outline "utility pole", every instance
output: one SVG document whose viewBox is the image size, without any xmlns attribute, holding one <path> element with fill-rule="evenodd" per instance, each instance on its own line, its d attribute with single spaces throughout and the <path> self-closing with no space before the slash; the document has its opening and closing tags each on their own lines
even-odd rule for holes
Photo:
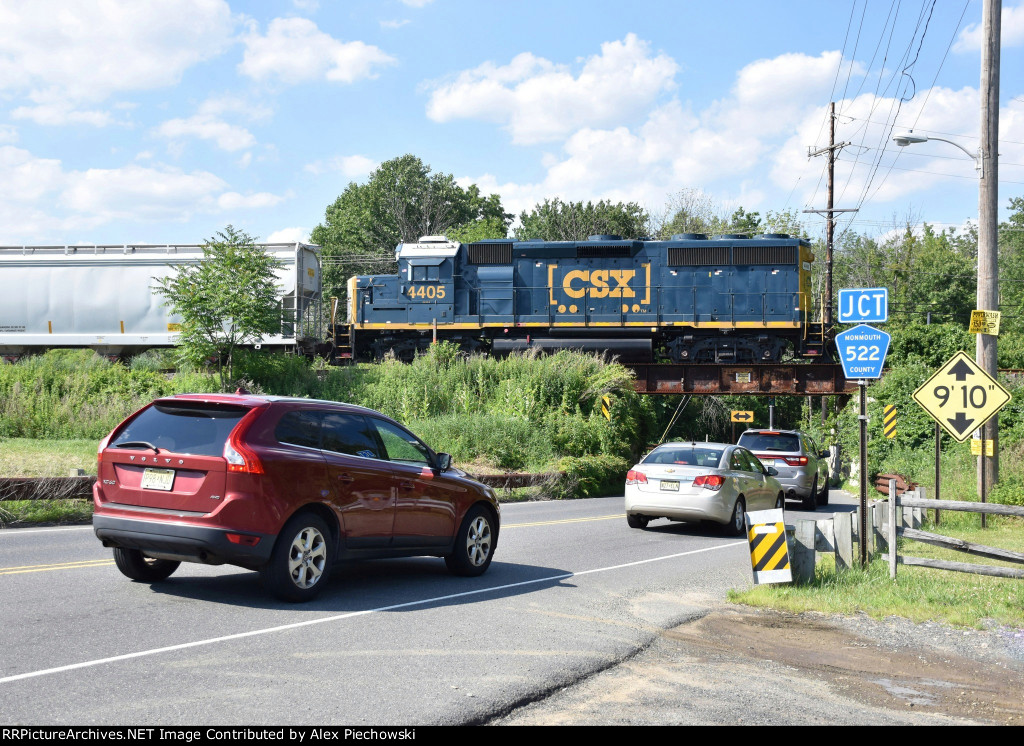
<svg viewBox="0 0 1024 746">
<path fill-rule="evenodd" d="M 834 209 L 834 169 L 837 153 L 851 142 L 835 143 L 835 103 L 830 101 L 830 145 L 812 152 L 808 148 L 808 157 L 814 157 L 828 152 L 827 208 L 823 210 L 817 209 L 809 209 L 802 211 L 808 213 L 827 214 L 826 237 L 826 267 L 824 301 L 822 310 L 823 332 L 832 326 L 833 320 L 833 291 L 832 282 L 834 234 L 835 222 L 834 213 L 841 212 L 854 212 L 856 209 Z"/>
<path fill-rule="evenodd" d="M 981 103 L 980 151 L 981 171 L 979 190 L 979 211 L 977 309 L 998 311 L 998 276 L 997 251 L 999 88 L 1001 17 L 1001 0 L 984 0 L 983 5 L 980 95 Z M 986 501 L 985 487 L 990 489 L 998 480 L 999 453 L 998 446 L 998 413 L 984 425 L 982 430 L 983 446 L 978 466 L 978 484 L 980 499 Z M 997 337 L 978 333 L 976 343 L 976 359 L 979 366 L 995 379 L 997 376 Z M 985 439 L 993 441 L 993 457 L 985 458 Z"/>
</svg>

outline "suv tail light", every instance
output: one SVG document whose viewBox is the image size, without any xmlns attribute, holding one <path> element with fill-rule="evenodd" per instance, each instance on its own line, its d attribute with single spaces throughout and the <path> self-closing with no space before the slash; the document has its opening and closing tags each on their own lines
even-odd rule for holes
<svg viewBox="0 0 1024 746">
<path fill-rule="evenodd" d="M 643 472 L 635 470 L 629 470 L 626 477 L 626 485 L 635 484 L 647 484 L 648 482 L 647 476 Z"/>
<path fill-rule="evenodd" d="M 798 456 L 794 457 L 783 457 L 786 463 L 791 466 L 805 466 L 808 462 L 808 458 L 805 456 Z"/>
<path fill-rule="evenodd" d="M 700 475 L 695 478 L 693 482 L 694 487 L 701 487 L 715 491 L 720 490 L 725 481 L 725 478 L 719 475 Z"/>
<path fill-rule="evenodd" d="M 256 453 L 244 443 L 244 437 L 251 426 L 262 411 L 258 408 L 253 408 L 237 424 L 229 436 L 223 450 L 223 456 L 227 462 L 227 472 L 234 472 L 256 474 L 264 474 L 264 469 Z"/>
<path fill-rule="evenodd" d="M 97 474 L 100 474 L 99 469 L 102 465 L 103 459 L 103 453 L 109 442 L 110 438 L 110 433 L 100 441 L 98 446 L 97 457 Z"/>
</svg>

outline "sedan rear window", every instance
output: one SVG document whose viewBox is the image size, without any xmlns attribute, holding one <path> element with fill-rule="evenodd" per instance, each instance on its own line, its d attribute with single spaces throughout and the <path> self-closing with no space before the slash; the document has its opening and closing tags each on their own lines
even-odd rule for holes
<svg viewBox="0 0 1024 746">
<path fill-rule="evenodd" d="M 801 448 L 798 436 L 793 434 L 776 434 L 754 433 L 741 435 L 738 443 L 751 451 L 760 452 L 800 452 Z"/>
<path fill-rule="evenodd" d="M 214 456 L 222 455 L 227 438 L 235 426 L 248 410 L 244 407 L 210 405 L 199 402 L 191 403 L 156 404 L 144 410 L 121 431 L 108 447 L 128 449 L 145 449 L 149 446 L 179 454 Z"/>
<path fill-rule="evenodd" d="M 720 449 L 693 447 L 684 447 L 682 448 L 668 448 L 655 450 L 644 459 L 642 463 L 657 464 L 670 464 L 712 467 L 718 467 L 724 450 Z"/>
</svg>

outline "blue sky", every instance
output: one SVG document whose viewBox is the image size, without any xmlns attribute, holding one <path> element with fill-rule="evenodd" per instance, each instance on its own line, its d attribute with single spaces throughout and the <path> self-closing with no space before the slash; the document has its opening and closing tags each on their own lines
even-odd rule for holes
<svg viewBox="0 0 1024 746">
<path fill-rule="evenodd" d="M 544 199 L 634 201 L 661 215 L 683 190 L 698 190 L 723 211 L 824 208 L 824 157 L 808 158 L 808 149 L 827 145 L 827 103 L 837 101 L 837 140 L 850 142 L 837 163 L 837 208 L 859 208 L 851 228 L 874 236 L 907 219 L 954 227 L 977 215 L 977 181 L 970 157 L 941 141 L 897 149 L 889 136 L 909 128 L 978 148 L 981 0 L 834 0 L 830 2 L 566 2 L 435 0 L 225 2 L 221 0 L 4 0 L 0 5 L 0 244 L 199 243 L 230 223 L 263 240 L 304 240 L 350 181 L 362 182 L 381 161 L 412 152 L 437 170 L 501 195 L 506 208 L 517 213 Z M 1003 1 L 999 212 L 1024 189 L 1024 1 Z M 821 234 L 821 219 L 807 215 L 811 235 Z"/>
</svg>

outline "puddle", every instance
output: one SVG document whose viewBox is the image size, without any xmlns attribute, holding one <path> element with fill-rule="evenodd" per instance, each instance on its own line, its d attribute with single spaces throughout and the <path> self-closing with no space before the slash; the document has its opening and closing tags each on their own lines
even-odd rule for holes
<svg viewBox="0 0 1024 746">
<path fill-rule="evenodd" d="M 917 690 L 893 681 L 889 679 L 869 679 L 869 681 L 882 687 L 891 695 L 911 704 L 924 706 L 936 704 L 937 697 L 930 693 Z"/>
</svg>

